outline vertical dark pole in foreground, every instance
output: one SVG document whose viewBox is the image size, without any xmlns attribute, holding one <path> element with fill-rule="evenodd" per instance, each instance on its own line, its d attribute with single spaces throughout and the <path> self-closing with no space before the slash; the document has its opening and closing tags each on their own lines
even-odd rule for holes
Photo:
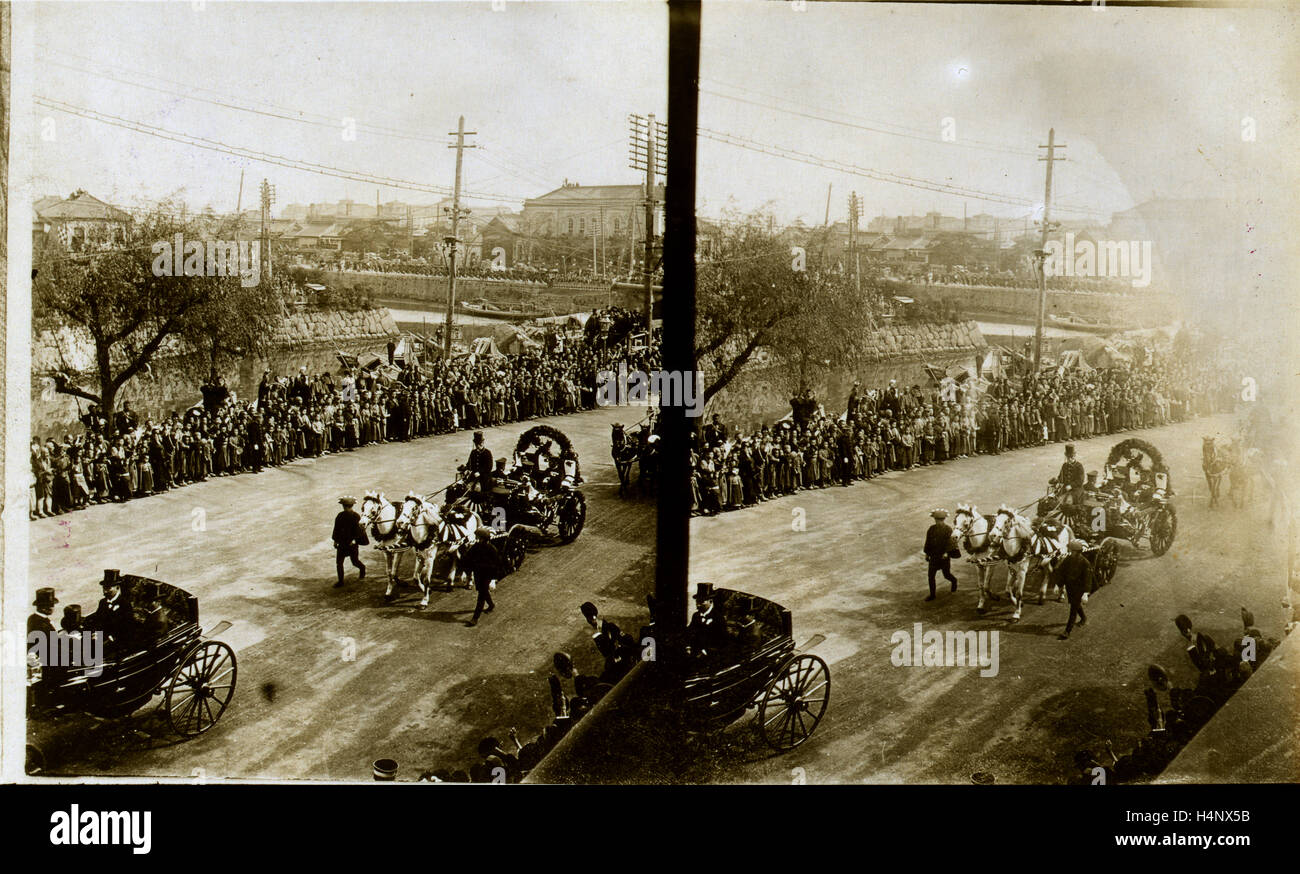
<svg viewBox="0 0 1300 874">
<path fill-rule="evenodd" d="M 663 336 L 663 369 L 695 378 L 695 170 L 698 105 L 697 91 L 700 51 L 700 3 L 675 1 L 669 3 L 669 109 L 664 249 Z M 657 626 L 656 659 L 671 664 L 681 659 L 687 616 L 687 581 L 690 507 L 688 450 L 689 433 L 696 423 L 681 404 L 662 409 L 664 446 L 660 472 L 658 512 L 658 553 L 656 566 Z"/>
</svg>

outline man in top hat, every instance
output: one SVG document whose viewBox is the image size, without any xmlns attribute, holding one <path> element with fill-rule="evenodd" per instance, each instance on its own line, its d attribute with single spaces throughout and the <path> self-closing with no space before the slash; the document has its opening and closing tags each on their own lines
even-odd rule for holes
<svg viewBox="0 0 1300 874">
<path fill-rule="evenodd" d="M 120 571 L 116 569 L 106 569 L 101 584 L 103 595 L 98 604 L 95 612 L 84 619 L 83 628 L 87 630 L 103 632 L 105 645 L 125 643 L 134 633 L 134 618 L 123 591 Z"/>
<path fill-rule="evenodd" d="M 336 516 L 332 535 L 332 539 L 336 552 L 336 567 L 338 579 L 334 585 L 335 589 L 344 585 L 344 561 L 349 558 L 353 565 L 359 569 L 359 580 L 365 580 L 366 566 L 359 559 L 358 552 L 359 546 L 368 544 L 368 540 L 361 523 L 361 517 L 353 508 L 356 499 L 348 495 L 338 499 L 342 509 Z"/>
<path fill-rule="evenodd" d="M 1073 509 L 1082 506 L 1085 477 L 1084 466 L 1075 458 L 1075 448 L 1073 444 L 1067 444 L 1064 449 L 1065 459 L 1060 470 L 1058 480 L 1067 490 L 1063 498 L 1063 505 Z"/>
<path fill-rule="evenodd" d="M 928 576 L 929 594 L 924 601 L 932 601 L 936 598 L 935 578 L 937 573 L 942 573 L 943 577 L 950 582 L 952 592 L 957 591 L 957 579 L 952 575 L 950 564 L 954 546 L 953 529 L 945 522 L 947 510 L 937 509 L 930 513 L 935 522 L 928 528 L 925 540 L 924 551 L 928 564 Z"/>
<path fill-rule="evenodd" d="M 1092 573 L 1092 565 L 1083 555 L 1085 545 L 1083 541 L 1077 538 L 1070 541 L 1068 545 L 1068 554 L 1055 571 L 1057 585 L 1065 590 L 1070 604 L 1070 612 L 1064 633 L 1059 636 L 1062 641 L 1069 638 L 1077 617 L 1080 627 L 1086 624 L 1086 618 L 1083 608 L 1084 601 L 1091 587 Z"/>
<path fill-rule="evenodd" d="M 687 628 L 687 643 L 689 652 L 698 657 L 705 657 L 716 653 L 726 645 L 728 638 L 727 631 L 719 609 L 717 609 L 714 594 L 714 586 L 710 583 L 698 583 L 694 597 L 697 609 Z"/>
<path fill-rule="evenodd" d="M 157 583 L 149 581 L 141 583 L 136 594 L 136 599 L 139 605 L 134 608 L 133 613 L 134 621 L 146 639 L 157 640 L 167 633 L 169 624 L 163 608 Z"/>
<path fill-rule="evenodd" d="M 29 637 L 34 632 L 47 636 L 47 644 L 52 637 L 55 629 L 50 618 L 54 610 L 54 606 L 58 601 L 53 588 L 37 588 L 33 606 L 37 609 L 27 619 L 27 633 Z"/>
<path fill-rule="evenodd" d="M 490 489 L 494 463 L 494 459 L 492 453 L 485 445 L 484 435 L 482 431 L 475 431 L 473 437 L 473 448 L 469 454 L 467 466 L 478 491 L 486 491 Z"/>
<path fill-rule="evenodd" d="M 478 598 L 472 619 L 466 624 L 470 627 L 475 627 L 483 611 L 492 612 L 495 606 L 491 597 L 491 593 L 502 574 L 501 558 L 496 548 L 491 542 L 492 528 L 484 526 L 477 529 L 475 533 L 476 541 L 470 545 L 461 558 L 461 565 L 468 569 L 472 575 Z"/>
</svg>

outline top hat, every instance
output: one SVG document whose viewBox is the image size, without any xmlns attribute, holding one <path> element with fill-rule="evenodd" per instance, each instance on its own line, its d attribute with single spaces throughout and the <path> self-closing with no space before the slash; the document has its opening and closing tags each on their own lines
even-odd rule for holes
<svg viewBox="0 0 1300 874">
<path fill-rule="evenodd" d="M 697 585 L 694 597 L 695 601 L 710 600 L 714 597 L 714 588 L 713 584 L 705 582 Z"/>
<path fill-rule="evenodd" d="M 54 604 L 58 602 L 54 588 L 48 587 L 43 587 L 36 590 L 33 606 L 40 608 L 53 608 Z"/>
<path fill-rule="evenodd" d="M 61 627 L 66 631 L 71 631 L 80 627 L 82 619 L 82 609 L 80 605 L 74 604 L 65 606 Z"/>
<path fill-rule="evenodd" d="M 121 586 L 120 570 L 116 569 L 105 569 L 101 586 L 106 588 L 112 586 Z"/>
</svg>

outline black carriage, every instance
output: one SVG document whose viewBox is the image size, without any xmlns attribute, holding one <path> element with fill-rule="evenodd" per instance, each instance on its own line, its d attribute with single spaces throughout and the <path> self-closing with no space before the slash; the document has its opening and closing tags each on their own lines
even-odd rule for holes
<svg viewBox="0 0 1300 874">
<path fill-rule="evenodd" d="M 29 687 L 29 742 L 27 747 L 28 773 L 36 773 L 44 767 L 44 755 L 40 747 L 41 727 L 50 725 L 75 713 L 110 719 L 127 717 L 161 696 L 159 707 L 173 733 L 184 740 L 204 733 L 219 721 L 233 699 L 237 676 L 235 651 L 225 642 L 206 638 L 199 625 L 198 599 L 180 588 L 141 576 L 121 575 L 122 595 L 129 610 L 144 583 L 156 586 L 163 622 L 154 630 L 139 624 L 120 640 L 107 643 L 101 664 L 43 667 Z"/>
<path fill-rule="evenodd" d="M 1112 446 L 1104 471 L 1088 478 L 1080 507 L 1070 509 L 1063 501 L 1063 487 L 1054 479 L 1050 482 L 1048 494 L 1039 502 L 1039 515 L 1045 519 L 1063 518 L 1070 523 L 1077 536 L 1089 544 L 1090 549 L 1113 548 L 1117 559 L 1117 548 L 1113 540 L 1125 540 L 1139 547 L 1144 540 L 1155 556 L 1162 556 L 1171 547 L 1177 531 L 1177 517 L 1169 471 L 1158 449 L 1143 439 L 1129 438 Z"/>
<path fill-rule="evenodd" d="M 728 643 L 717 651 L 689 659 L 682 685 L 684 722 L 689 731 L 713 735 L 743 717 L 750 710 L 755 709 L 754 726 L 768 745 L 778 752 L 790 751 L 807 740 L 825 715 L 830 695 L 830 669 L 818 655 L 797 651 L 792 633 L 791 611 L 763 598 L 727 589 L 714 589 L 714 609 L 722 611 Z"/>
<path fill-rule="evenodd" d="M 586 515 L 586 500 L 579 487 L 582 482 L 577 455 L 566 435 L 551 426 L 539 425 L 528 430 L 520 437 L 515 450 L 516 465 L 510 471 L 495 473 L 488 489 L 462 479 L 448 489 L 448 498 L 454 502 L 464 500 L 495 528 L 511 529 L 522 525 L 541 538 L 552 538 L 562 544 L 573 542 L 584 527 Z"/>
</svg>

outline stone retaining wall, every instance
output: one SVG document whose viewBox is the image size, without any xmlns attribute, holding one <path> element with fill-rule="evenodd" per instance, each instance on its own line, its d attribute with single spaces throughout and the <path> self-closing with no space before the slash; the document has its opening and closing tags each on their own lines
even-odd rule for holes
<svg viewBox="0 0 1300 874">
<path fill-rule="evenodd" d="M 854 378 L 866 389 L 887 385 L 894 378 L 901 386 L 928 385 L 930 379 L 924 368 L 926 364 L 945 368 L 953 366 L 982 366 L 987 345 L 974 321 L 951 324 L 927 324 L 891 326 L 874 332 L 867 342 L 868 353 L 855 367 L 820 378 L 810 387 L 829 412 L 842 413 Z M 705 416 L 720 415 L 725 422 L 743 427 L 774 422 L 790 412 L 790 400 L 797 388 L 797 376 L 786 367 L 770 366 L 751 366 L 745 368 L 727 388 L 711 399 L 705 411 Z"/>
<path fill-rule="evenodd" d="M 274 332 L 273 351 L 264 357 L 247 357 L 223 373 L 231 389 L 241 398 L 254 397 L 264 368 L 270 368 L 276 375 L 295 374 L 300 366 L 307 366 L 309 373 L 336 372 L 339 366 L 336 350 L 360 356 L 385 355 L 388 341 L 397 335 L 397 328 L 386 308 L 353 312 L 298 312 L 287 316 Z M 32 338 L 31 433 L 44 437 L 75 430 L 80 416 L 88 407 L 89 402 L 54 392 L 51 373 L 60 370 L 78 374 L 78 385 L 97 392 L 93 366 L 94 356 L 90 339 L 66 327 L 56 332 L 43 331 Z M 119 400 L 129 400 L 138 413 L 155 417 L 191 406 L 201 400 L 195 375 L 206 372 L 206 367 L 185 366 L 192 360 L 173 346 L 152 363 L 151 373 L 132 378 L 119 393 Z"/>
<path fill-rule="evenodd" d="M 1075 314 L 1128 329 L 1163 326 L 1176 320 L 1178 316 L 1177 303 L 1171 295 L 1152 292 L 1136 292 L 1131 295 L 1113 295 L 1048 290 L 1047 315 Z M 890 282 L 890 293 L 913 297 L 919 302 L 951 305 L 961 308 L 968 317 L 1017 318 L 1033 320 L 1037 314 L 1038 294 L 1037 289 L 933 284 Z"/>
</svg>

